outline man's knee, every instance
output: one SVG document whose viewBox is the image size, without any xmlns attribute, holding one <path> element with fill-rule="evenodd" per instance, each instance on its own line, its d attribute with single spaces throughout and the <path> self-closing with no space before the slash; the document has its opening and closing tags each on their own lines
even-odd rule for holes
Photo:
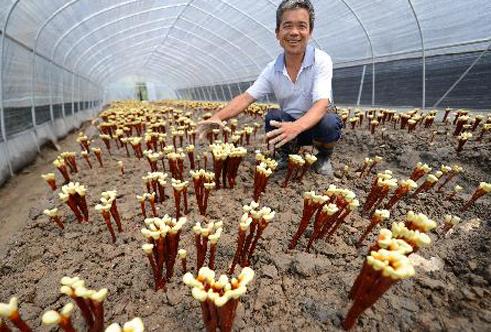
<svg viewBox="0 0 491 332">
<path fill-rule="evenodd" d="M 323 117 L 317 126 L 314 139 L 315 139 L 324 143 L 328 143 L 335 142 L 340 139 L 341 134 L 342 124 L 341 120 L 337 114 L 333 112 L 327 112 Z"/>
</svg>

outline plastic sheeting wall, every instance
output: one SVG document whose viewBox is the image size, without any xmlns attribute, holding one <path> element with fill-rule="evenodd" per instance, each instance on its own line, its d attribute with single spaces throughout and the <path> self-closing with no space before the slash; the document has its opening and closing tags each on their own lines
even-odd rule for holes
<svg viewBox="0 0 491 332">
<path fill-rule="evenodd" d="M 468 108 L 485 110 L 491 108 L 491 53 L 475 52 L 433 56 L 426 58 L 426 106 L 445 108 L 445 107 Z M 423 58 L 408 59 L 390 61 L 375 64 L 376 75 L 375 82 L 375 105 L 407 107 L 421 107 L 422 75 Z M 360 65 L 351 67 L 338 68 L 334 70 L 333 80 L 334 102 L 338 104 L 351 105 L 371 105 L 372 99 L 372 65 Z M 197 100 L 205 100 L 226 101 L 245 91 L 252 81 L 184 89 L 178 91 L 181 97 Z M 260 101 L 271 102 L 277 101 L 273 94 Z M 456 81 L 462 78 L 455 87 L 449 90 Z M 470 68 L 465 76 L 461 76 Z"/>
</svg>

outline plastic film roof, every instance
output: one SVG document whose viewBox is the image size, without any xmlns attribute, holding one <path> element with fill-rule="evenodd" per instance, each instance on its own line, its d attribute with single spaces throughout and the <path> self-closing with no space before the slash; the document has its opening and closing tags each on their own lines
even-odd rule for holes
<svg viewBox="0 0 491 332">
<path fill-rule="evenodd" d="M 35 104 L 55 98 L 64 99 L 67 92 L 52 86 L 61 79 L 61 85 L 76 84 L 87 86 L 87 94 L 97 94 L 101 88 L 121 86 L 121 81 L 141 80 L 151 82 L 170 93 L 180 88 L 254 80 L 265 64 L 274 59 L 280 49 L 275 37 L 275 12 L 280 0 L 118 0 L 3 0 L 0 9 L 0 26 L 11 42 L 4 47 L 3 58 L 5 87 L 4 94 L 16 100 L 25 100 L 33 91 L 39 100 Z M 336 68 L 352 66 L 358 64 L 420 56 L 458 51 L 483 50 L 489 46 L 491 38 L 491 0 L 452 1 L 448 0 L 340 0 L 324 1 L 313 1 L 317 13 L 312 43 L 330 54 Z M 30 54 L 20 55 L 20 44 L 36 52 L 35 61 Z M 43 90 L 42 84 L 50 81 L 50 91 Z M 26 93 L 18 92 L 24 88 Z"/>
</svg>

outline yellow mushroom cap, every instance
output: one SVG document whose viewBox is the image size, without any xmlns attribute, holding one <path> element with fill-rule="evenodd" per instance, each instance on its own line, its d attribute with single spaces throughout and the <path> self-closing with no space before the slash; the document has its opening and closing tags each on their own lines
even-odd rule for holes
<svg viewBox="0 0 491 332">
<path fill-rule="evenodd" d="M 63 285 L 67 286 L 71 286 L 75 283 L 80 281 L 81 279 L 78 277 L 71 277 L 65 276 L 61 278 L 60 283 Z"/>
<path fill-rule="evenodd" d="M 149 243 L 147 243 L 142 245 L 142 250 L 147 254 L 151 254 L 153 251 L 154 245 Z"/>
<path fill-rule="evenodd" d="M 122 330 L 119 324 L 118 323 L 114 323 L 110 325 L 105 329 L 105 332 L 122 332 Z"/>
<path fill-rule="evenodd" d="M 50 311 L 45 312 L 42 317 L 42 323 L 45 325 L 52 325 L 57 324 L 59 323 L 61 319 L 61 315 L 57 312 L 53 310 L 48 310 Z"/>
<path fill-rule="evenodd" d="M 244 267 L 238 277 L 239 280 L 241 285 L 247 285 L 253 279 L 254 275 L 254 271 L 249 267 Z"/>
<path fill-rule="evenodd" d="M 140 318 L 136 317 L 130 321 L 126 322 L 123 327 L 123 332 L 143 332 L 144 330 L 144 326 L 143 322 Z"/>
<path fill-rule="evenodd" d="M 55 174 L 53 173 L 45 173 L 47 174 L 43 174 L 41 175 L 43 179 L 47 181 L 50 180 L 55 180 Z"/>
<path fill-rule="evenodd" d="M 0 317 L 9 319 L 14 313 L 18 311 L 18 301 L 16 297 L 12 297 L 9 301 L 9 303 L 0 303 Z"/>
<path fill-rule="evenodd" d="M 359 207 L 360 205 L 360 204 L 358 199 L 355 199 L 350 202 L 348 207 L 350 211 L 351 211 Z"/>
<path fill-rule="evenodd" d="M 377 271 L 381 271 L 383 276 L 393 279 L 393 280 L 404 279 L 414 276 L 415 271 L 408 257 L 395 251 L 389 251 L 385 249 L 380 249 L 380 250 L 371 252 L 370 256 L 367 257 L 367 263 L 371 266 Z"/>
<path fill-rule="evenodd" d="M 486 192 L 487 193 L 491 192 L 491 183 L 481 182 L 480 181 L 479 188 L 480 189 Z"/>
<path fill-rule="evenodd" d="M 416 214 L 412 211 L 409 211 L 406 215 L 406 220 L 412 223 L 425 232 L 427 232 L 436 227 L 436 222 L 435 222 L 422 213 Z"/>
<path fill-rule="evenodd" d="M 100 302 L 102 302 L 107 298 L 108 294 L 108 290 L 107 288 L 103 288 L 96 292 L 92 294 L 91 294 L 90 298 L 95 301 Z"/>
<path fill-rule="evenodd" d="M 204 288 L 201 282 L 194 278 L 194 277 L 191 272 L 187 272 L 183 277 L 183 281 L 185 285 L 196 288 L 200 288 L 202 289 Z"/>
<path fill-rule="evenodd" d="M 401 223 L 393 223 L 391 229 L 393 238 L 401 238 L 405 240 L 415 244 L 419 248 L 427 246 L 432 242 L 429 236 L 424 233 L 419 232 L 418 230 L 414 231 L 408 229 L 404 224 L 405 223 L 399 222 Z"/>
<path fill-rule="evenodd" d="M 69 317 L 73 311 L 74 310 L 74 306 L 73 303 L 69 302 L 60 310 L 61 315 L 67 317 Z"/>
<path fill-rule="evenodd" d="M 58 216 L 58 209 L 56 208 L 52 208 L 54 209 L 49 210 L 51 209 L 46 209 L 42 212 L 49 217 L 53 217 Z"/>
<path fill-rule="evenodd" d="M 74 290 L 68 286 L 61 286 L 60 289 L 60 293 L 64 294 L 68 296 L 73 296 L 74 294 Z"/>
<path fill-rule="evenodd" d="M 184 249 L 179 249 L 178 252 L 179 257 L 182 259 L 186 258 L 187 255 L 187 251 Z"/>
<path fill-rule="evenodd" d="M 380 220 L 384 220 L 389 218 L 390 216 L 390 211 L 384 209 L 378 210 L 380 209 L 376 209 L 373 215 L 373 217 Z"/>
<path fill-rule="evenodd" d="M 248 213 L 244 213 L 241 218 L 239 226 L 240 226 L 241 230 L 245 231 L 246 230 L 247 230 L 252 222 L 252 218 L 250 217 L 249 217 Z"/>
<path fill-rule="evenodd" d="M 208 296 L 207 292 L 202 289 L 196 287 L 192 289 L 192 296 L 197 300 L 200 302 L 205 302 L 208 297 Z"/>
<path fill-rule="evenodd" d="M 438 181 L 438 177 L 432 174 L 431 174 L 427 176 L 426 181 L 431 182 L 429 183 L 434 183 Z"/>
<path fill-rule="evenodd" d="M 411 190 L 416 188 L 417 187 L 417 183 L 414 181 L 410 179 L 408 179 L 400 182 L 400 185 L 403 187 L 405 187 Z"/>
<path fill-rule="evenodd" d="M 459 217 L 447 214 L 444 218 L 445 222 L 452 225 L 455 225 L 460 222 L 461 218 L 459 218 Z"/>
</svg>

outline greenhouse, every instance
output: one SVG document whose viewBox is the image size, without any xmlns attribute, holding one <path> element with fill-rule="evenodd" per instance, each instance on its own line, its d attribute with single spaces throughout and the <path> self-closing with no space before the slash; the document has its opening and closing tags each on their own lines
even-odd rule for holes
<svg viewBox="0 0 491 332">
<path fill-rule="evenodd" d="M 70 331 L 314 331 L 354 330 L 365 331 L 483 331 L 491 329 L 491 236 L 491 1 L 482 0 L 455 1 L 443 0 L 255 0 L 1 0 L 0 9 L 0 331 Z"/>
</svg>

